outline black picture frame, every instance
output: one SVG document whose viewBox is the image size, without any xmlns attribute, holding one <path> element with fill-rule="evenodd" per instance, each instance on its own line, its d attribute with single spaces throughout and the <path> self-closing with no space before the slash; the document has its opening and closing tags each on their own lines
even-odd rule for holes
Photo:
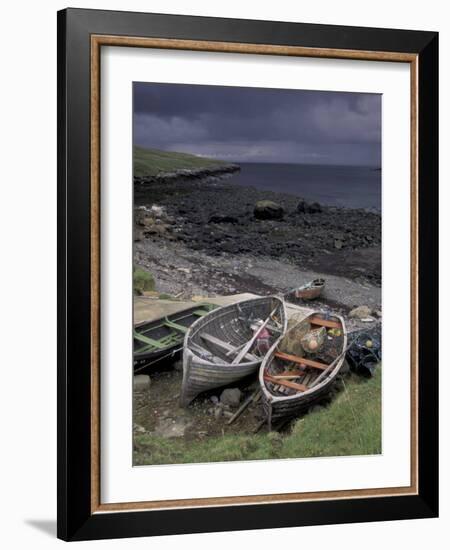
<svg viewBox="0 0 450 550">
<path fill-rule="evenodd" d="M 438 157 L 438 33 L 430 32 L 184 16 L 77 9 L 66 9 L 58 13 L 58 533 L 58 537 L 65 540 L 80 540 L 267 528 L 436 517 L 438 513 Z M 414 495 L 238 505 L 93 513 L 91 500 L 93 479 L 91 445 L 91 360 L 92 354 L 91 321 L 91 140 L 91 35 L 128 36 L 334 49 L 348 51 L 383 52 L 399 52 L 417 55 L 418 94 L 417 113 L 418 137 L 418 304 L 418 364 L 426 367 L 418 370 L 418 492 Z"/>
</svg>

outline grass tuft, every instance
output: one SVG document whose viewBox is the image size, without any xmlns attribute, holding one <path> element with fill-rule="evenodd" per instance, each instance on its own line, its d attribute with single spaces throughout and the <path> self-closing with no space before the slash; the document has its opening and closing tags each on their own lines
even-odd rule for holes
<svg viewBox="0 0 450 550">
<path fill-rule="evenodd" d="M 153 275 L 140 267 L 135 266 L 133 273 L 133 286 L 134 294 L 141 295 L 145 291 L 153 291 L 155 288 L 155 281 Z"/>
</svg>

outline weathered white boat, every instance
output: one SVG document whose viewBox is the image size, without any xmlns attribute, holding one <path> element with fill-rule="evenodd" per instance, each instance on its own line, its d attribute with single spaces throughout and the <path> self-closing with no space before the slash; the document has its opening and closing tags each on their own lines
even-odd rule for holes
<svg viewBox="0 0 450 550">
<path fill-rule="evenodd" d="M 190 328 L 185 337 L 183 352 L 183 378 L 181 394 L 181 405 L 186 406 L 201 392 L 228 385 L 257 371 L 266 352 L 285 333 L 287 320 L 284 301 L 278 297 L 271 296 L 252 299 L 219 308 L 198 319 Z"/>
<path fill-rule="evenodd" d="M 344 320 L 340 316 L 323 314 L 316 312 L 309 314 L 294 326 L 289 328 L 284 336 L 274 344 L 262 362 L 259 374 L 259 379 L 262 392 L 262 401 L 270 430 L 272 423 L 282 419 L 296 416 L 328 393 L 343 364 L 347 347 L 347 333 Z M 314 338 L 307 338 L 308 334 L 315 333 L 323 326 L 327 330 L 327 337 L 321 342 L 314 342 Z"/>
</svg>

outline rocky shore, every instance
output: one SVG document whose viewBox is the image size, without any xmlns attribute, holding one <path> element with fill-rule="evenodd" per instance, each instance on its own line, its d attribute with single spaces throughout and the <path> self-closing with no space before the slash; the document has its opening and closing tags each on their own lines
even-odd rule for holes
<svg viewBox="0 0 450 550">
<path fill-rule="evenodd" d="M 154 272 L 172 258 L 181 262 L 183 257 L 190 259 L 189 277 L 183 276 L 185 284 L 210 268 L 210 274 L 199 278 L 195 290 L 222 292 L 226 290 L 252 291 L 273 290 L 274 285 L 278 291 L 298 284 L 298 272 L 324 274 L 379 288 L 381 284 L 381 215 L 375 212 L 323 206 L 316 203 L 308 203 L 294 196 L 235 185 L 226 177 L 210 177 L 204 179 L 176 178 L 171 182 L 157 182 L 144 186 L 137 180 L 135 187 L 135 261 Z M 216 273 L 221 273 L 219 279 L 238 279 L 228 286 L 216 281 Z M 224 265 L 236 266 L 230 270 L 235 276 L 225 275 Z M 267 267 L 266 279 L 256 272 L 257 266 L 260 271 Z M 176 279 L 177 273 L 171 270 L 171 276 Z"/>
</svg>

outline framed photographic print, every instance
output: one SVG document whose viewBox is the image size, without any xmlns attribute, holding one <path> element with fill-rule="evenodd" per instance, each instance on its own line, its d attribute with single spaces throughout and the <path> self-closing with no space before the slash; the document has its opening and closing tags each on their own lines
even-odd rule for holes
<svg viewBox="0 0 450 550">
<path fill-rule="evenodd" d="M 75 540 L 433 517 L 438 514 L 437 227 L 438 35 L 430 32 L 69 9 L 58 13 L 58 240 L 59 244 L 58 489 L 58 537 Z"/>
</svg>

